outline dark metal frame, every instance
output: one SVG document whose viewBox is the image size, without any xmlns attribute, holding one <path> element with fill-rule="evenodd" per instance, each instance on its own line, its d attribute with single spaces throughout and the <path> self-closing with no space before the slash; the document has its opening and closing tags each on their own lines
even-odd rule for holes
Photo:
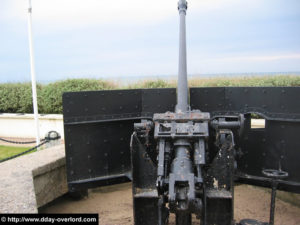
<svg viewBox="0 0 300 225">
<path fill-rule="evenodd" d="M 270 179 L 263 177 L 261 172 L 264 167 L 273 168 L 278 168 L 278 160 L 281 159 L 282 168 L 289 173 L 289 178 L 280 182 L 279 189 L 283 189 L 288 191 L 299 192 L 300 174 L 300 169 L 297 161 L 300 157 L 298 136 L 300 127 L 300 103 L 297 98 L 300 94 L 300 87 L 228 87 L 224 88 L 191 88 L 190 92 L 192 108 L 200 108 L 209 113 L 213 116 L 246 113 L 245 128 L 243 136 L 235 143 L 241 148 L 237 150 L 238 158 L 238 169 L 237 176 L 241 181 L 253 184 L 266 185 Z M 124 154 L 124 177 L 130 177 L 130 151 L 129 146 L 130 136 L 133 131 L 133 123 L 142 119 L 152 119 L 154 112 L 162 112 L 171 111 L 176 101 L 175 89 L 149 89 L 147 90 L 98 91 L 90 92 L 68 93 L 63 94 L 64 118 L 68 175 L 68 181 L 71 186 L 77 184 L 82 185 L 92 183 L 98 179 L 105 179 L 105 173 L 101 172 L 104 168 L 94 166 L 100 164 L 102 159 L 112 151 Z M 265 129 L 251 129 L 250 123 L 251 119 L 251 113 L 259 114 L 266 119 Z M 122 169 L 118 168 L 117 172 L 107 172 L 111 175 L 121 174 Z M 112 160 L 111 164 L 118 164 L 122 167 L 122 163 Z M 117 139 L 117 144 L 113 145 Z M 92 154 L 97 152 L 97 156 Z"/>
<path fill-rule="evenodd" d="M 130 145 L 131 135 L 134 129 L 133 124 L 145 119 L 152 120 L 154 113 L 170 111 L 174 108 L 176 99 L 175 89 L 151 89 L 147 90 L 126 90 L 83 92 L 77 93 L 65 93 L 63 97 L 67 172 L 69 191 L 78 191 L 99 186 L 129 181 L 133 178 L 133 186 L 136 224 L 155 224 L 159 216 L 163 219 L 167 218 L 167 210 L 163 215 L 159 215 L 158 202 L 161 201 L 158 197 L 156 189 L 157 166 L 153 162 L 155 157 L 148 154 L 135 135 L 132 139 L 136 150 L 130 153 Z M 225 88 L 191 88 L 190 92 L 192 108 L 200 108 L 209 113 L 212 118 L 220 116 L 245 114 L 244 129 L 242 136 L 236 135 L 236 147 L 235 156 L 236 160 L 235 181 L 249 184 L 270 187 L 274 179 L 263 176 L 262 169 L 281 169 L 288 172 L 289 178 L 278 180 L 277 185 L 278 189 L 293 192 L 300 193 L 300 166 L 298 162 L 300 144 L 297 138 L 300 131 L 300 104 L 297 98 L 300 94 L 300 88 L 296 87 L 227 87 Z M 232 188 L 228 191 L 214 191 L 210 188 L 205 189 L 204 209 L 206 224 L 214 224 L 217 215 L 223 215 L 219 220 L 224 220 L 224 215 L 228 215 L 227 219 L 231 220 L 232 204 Z M 266 119 L 265 128 L 251 129 L 251 116 L 254 112 Z M 214 163 L 220 167 L 222 160 L 216 158 Z M 219 211 L 213 205 L 225 204 Z M 212 172 L 214 177 L 219 177 L 222 173 L 216 172 Z M 146 187 L 146 192 L 136 192 Z M 229 209 L 227 213 L 223 212 L 225 208 Z M 224 201 L 219 200 L 220 195 Z M 151 141 L 154 149 L 155 144 Z"/>
<path fill-rule="evenodd" d="M 146 90 L 124 90 L 65 93 L 63 97 L 67 168 L 68 174 L 68 183 L 71 190 L 94 187 L 100 185 L 129 180 L 131 176 L 130 157 L 130 136 L 133 131 L 133 124 L 141 119 L 152 119 L 154 113 L 172 111 L 176 103 L 175 89 L 150 89 Z M 220 115 L 237 115 L 241 113 L 245 114 L 245 129 L 243 135 L 236 141 L 237 147 L 237 163 L 236 178 L 241 182 L 263 186 L 270 186 L 271 179 L 264 177 L 261 172 L 264 168 L 278 169 L 280 161 L 281 168 L 289 173 L 289 177 L 278 184 L 279 189 L 300 193 L 300 166 L 298 162 L 300 156 L 298 135 L 300 130 L 300 103 L 298 99 L 300 92 L 300 87 L 221 87 L 219 88 L 190 88 L 190 95 L 191 107 L 196 109 L 200 107 L 203 111 L 211 113 L 212 117 Z M 258 114 L 267 120 L 264 129 L 252 129 L 250 125 L 251 113 Z"/>
</svg>

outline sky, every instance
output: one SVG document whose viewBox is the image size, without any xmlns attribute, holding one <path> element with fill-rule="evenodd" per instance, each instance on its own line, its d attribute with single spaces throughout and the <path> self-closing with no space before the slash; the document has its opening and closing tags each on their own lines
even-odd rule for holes
<svg viewBox="0 0 300 225">
<path fill-rule="evenodd" d="M 32 6 L 33 36 L 37 82 L 46 82 L 71 78 L 111 78 L 120 77 L 125 78 L 148 76 L 177 75 L 178 66 L 178 25 L 179 20 L 176 0 L 55 0 L 32 0 Z M 229 73 L 300 72 L 300 0 L 188 0 L 187 23 L 187 45 L 188 75 Z M 27 13 L 28 0 L 0 0 L 0 82 L 21 82 L 30 81 L 30 70 Z"/>
</svg>

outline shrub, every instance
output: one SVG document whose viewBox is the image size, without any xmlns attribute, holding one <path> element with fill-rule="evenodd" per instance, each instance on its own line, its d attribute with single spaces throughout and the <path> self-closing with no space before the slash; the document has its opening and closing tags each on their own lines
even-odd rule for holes
<svg viewBox="0 0 300 225">
<path fill-rule="evenodd" d="M 93 90 L 107 90 L 116 89 L 122 87 L 107 81 L 92 79 L 70 79 L 68 80 L 60 81 L 44 85 L 37 84 L 37 89 L 39 112 L 44 114 L 49 113 L 62 113 L 62 94 L 65 92 L 86 91 Z M 300 86 L 300 76 L 289 76 L 283 75 L 281 76 L 249 77 L 219 78 L 210 78 L 202 79 L 201 77 L 197 78 L 193 78 L 189 80 L 189 87 L 210 87 L 233 86 Z M 10 83 L 8 84 L 0 84 L 0 112 L 13 113 L 32 113 L 33 109 L 32 104 L 31 83 Z M 122 88 L 128 89 L 155 88 L 163 88 L 176 87 L 176 80 L 167 80 L 158 79 L 156 80 L 152 80 L 140 81 Z"/>
<path fill-rule="evenodd" d="M 41 103 L 41 107 L 40 111 L 43 113 L 62 113 L 62 94 L 65 92 L 88 91 L 113 89 L 116 87 L 111 83 L 106 81 L 91 79 L 70 79 L 68 80 L 60 81 L 46 85 L 42 89 L 40 99 Z"/>
<path fill-rule="evenodd" d="M 32 101 L 32 97 L 31 84 L 29 83 L 10 83 L 6 84 L 0 84 L 0 112 L 13 113 L 32 113 L 33 109 Z M 41 91 L 41 85 L 37 85 L 37 89 L 38 95 Z"/>
<path fill-rule="evenodd" d="M 130 85 L 127 87 L 125 88 L 134 89 L 141 89 L 146 88 L 144 89 L 151 88 L 166 88 L 175 87 L 174 83 L 172 83 L 172 82 L 160 79 L 156 79 L 158 80 L 152 80 L 140 81 L 134 84 Z"/>
<path fill-rule="evenodd" d="M 45 114 L 46 113 L 62 113 L 62 96 L 63 92 L 79 91 L 112 89 L 116 87 L 112 83 L 100 80 L 84 79 L 69 79 L 71 80 L 60 81 L 44 85 L 37 84 L 37 93 L 39 113 Z M 11 113 L 32 113 L 33 111 L 32 97 L 31 84 L 29 83 L 9 83 L 7 84 L 0 84 L 0 112 Z"/>
</svg>

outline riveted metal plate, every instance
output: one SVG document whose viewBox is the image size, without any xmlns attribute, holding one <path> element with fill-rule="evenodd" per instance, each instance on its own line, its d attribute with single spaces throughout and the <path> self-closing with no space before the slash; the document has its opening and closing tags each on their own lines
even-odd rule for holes
<svg viewBox="0 0 300 225">
<path fill-rule="evenodd" d="M 68 182 L 70 187 L 79 188 L 101 185 L 113 181 L 123 181 L 125 177 L 130 177 L 130 160 L 129 139 L 133 129 L 133 123 L 143 118 L 151 119 L 154 113 L 164 113 L 168 111 L 173 111 L 176 103 L 176 89 L 148 89 L 146 90 L 130 90 L 96 91 L 67 93 L 63 94 L 63 104 Z M 261 173 L 261 169 L 278 169 L 279 165 L 289 173 L 289 177 L 279 184 L 279 188 L 290 191 L 299 191 L 300 177 L 298 171 L 300 171 L 299 156 L 300 143 L 296 135 L 300 133 L 300 87 L 244 87 L 219 87 L 215 88 L 190 88 L 190 99 L 192 109 L 208 112 L 212 115 L 227 115 L 243 113 L 257 113 L 266 118 L 266 129 L 256 129 L 246 128 L 243 137 L 235 141 L 239 147 L 241 155 L 238 159 L 238 178 L 248 183 L 254 183 L 258 185 L 264 185 L 268 180 Z"/>
<path fill-rule="evenodd" d="M 63 104 L 64 124 L 73 124 L 104 121 L 123 120 L 134 118 L 139 118 L 141 115 L 142 107 L 141 90 L 116 90 L 112 91 L 95 91 L 77 92 L 63 93 Z"/>
<path fill-rule="evenodd" d="M 142 90 L 142 116 L 149 117 L 152 119 L 153 114 L 156 113 L 163 113 L 169 111 L 174 111 L 174 110 L 176 103 L 176 90 L 173 88 L 167 88 L 165 89 L 146 89 Z"/>
<path fill-rule="evenodd" d="M 222 87 L 218 88 L 190 88 L 191 105 L 192 109 L 199 109 L 204 112 L 209 112 L 213 115 L 217 115 L 221 114 L 226 115 L 244 113 L 242 114 L 251 113 L 256 113 L 261 115 L 265 118 L 270 120 L 289 121 L 300 122 L 300 102 L 298 99 L 300 95 L 300 87 Z"/>
<path fill-rule="evenodd" d="M 280 121 L 266 120 L 266 124 L 264 129 L 251 129 L 250 124 L 250 117 L 248 117 L 244 134 L 238 144 L 239 151 L 237 161 L 238 165 L 237 176 L 242 182 L 263 186 L 269 186 L 271 180 L 263 175 L 262 170 L 267 169 L 273 169 L 288 172 L 288 178 L 280 180 L 278 188 L 283 190 L 300 193 L 300 173 L 299 175 L 300 167 L 299 163 L 300 155 L 300 143 L 297 138 L 300 131 L 300 123 L 294 122 Z"/>
<path fill-rule="evenodd" d="M 114 176 L 123 177 L 121 176 L 130 178 L 131 167 L 130 162 L 130 152 L 129 148 L 130 138 L 130 134 L 133 130 L 133 121 L 127 120 L 125 121 L 120 121 L 101 123 L 69 125 L 65 125 L 65 136 L 67 175 L 69 185 L 76 189 L 83 185 L 86 187 L 90 187 L 95 186 L 95 183 L 103 182 L 103 178 L 108 181 L 117 178 Z M 91 185 L 86 185 L 87 182 Z"/>
<path fill-rule="evenodd" d="M 158 195 L 156 185 L 155 187 L 157 176 L 157 166 L 153 163 L 151 159 L 148 155 L 143 145 L 138 138 L 138 137 L 135 133 L 132 135 L 131 146 L 132 168 L 132 173 L 133 181 L 132 185 L 133 191 L 134 220 L 136 225 L 140 225 L 149 224 L 147 225 L 157 224 L 158 218 Z"/>
<path fill-rule="evenodd" d="M 211 113 L 212 117 L 218 115 L 246 114 L 245 129 L 241 138 L 236 137 L 237 153 L 237 178 L 243 182 L 263 186 L 269 186 L 271 181 L 262 174 L 262 169 L 280 169 L 289 173 L 289 177 L 279 182 L 278 188 L 287 191 L 300 192 L 300 163 L 299 165 L 300 154 L 298 150 L 300 149 L 300 143 L 296 136 L 300 133 L 300 103 L 299 99 L 300 93 L 300 87 L 221 87 L 219 88 L 191 88 L 191 103 L 192 109 L 199 109 L 205 112 L 207 111 Z M 266 124 L 264 129 L 251 129 L 250 122 L 251 118 L 250 113 L 258 114 L 266 119 Z"/>
<path fill-rule="evenodd" d="M 64 125 L 65 131 L 65 139 L 68 183 L 71 190 L 87 188 L 118 182 L 122 182 L 131 178 L 130 152 L 129 144 L 130 136 L 133 131 L 133 124 L 142 118 L 147 118 L 151 119 L 154 112 L 163 112 L 172 110 L 175 106 L 175 102 L 176 96 L 175 89 L 150 89 L 146 90 L 125 90 L 103 91 L 95 91 L 64 93 L 63 98 Z"/>
</svg>

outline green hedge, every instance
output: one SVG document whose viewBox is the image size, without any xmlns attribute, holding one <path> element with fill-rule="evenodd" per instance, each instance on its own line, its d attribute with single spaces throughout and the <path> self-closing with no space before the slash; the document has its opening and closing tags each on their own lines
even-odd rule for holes
<svg viewBox="0 0 300 225">
<path fill-rule="evenodd" d="M 65 92 L 86 91 L 101 90 L 107 90 L 116 88 L 112 83 L 106 81 L 89 79 L 71 79 L 69 80 L 61 81 L 53 83 L 43 86 L 40 96 L 39 100 L 41 103 L 39 107 L 39 112 L 48 114 L 52 113 L 62 113 L 62 94 Z"/>
<path fill-rule="evenodd" d="M 136 83 L 129 85 L 123 88 L 128 89 L 138 89 L 143 88 L 141 89 L 148 88 L 167 88 L 174 87 L 176 86 L 173 81 L 168 81 L 160 79 L 155 79 L 157 80 L 150 80 L 140 81 Z"/>
<path fill-rule="evenodd" d="M 13 113 L 31 113 L 33 108 L 32 103 L 31 84 L 29 83 L 17 83 L 15 84 L 0 84 L 0 112 Z M 39 95 L 41 90 L 41 85 L 37 85 L 37 91 Z"/>
<path fill-rule="evenodd" d="M 150 80 L 138 82 L 127 86 L 120 86 L 108 81 L 92 79 L 70 79 L 68 80 L 60 81 L 44 85 L 38 84 L 37 87 L 39 113 L 45 114 L 48 113 L 62 113 L 62 94 L 65 92 L 76 91 L 99 90 L 108 90 L 122 88 L 122 89 L 143 88 L 161 88 L 176 87 L 176 81 L 174 80 L 168 81 L 159 79 L 157 80 Z M 189 87 L 196 87 L 233 86 L 300 86 L 300 76 L 269 76 L 265 77 L 258 77 L 226 78 L 217 78 L 205 79 L 193 78 L 189 80 Z M 13 84 L 0 84 L 0 113 L 32 113 L 32 106 L 31 83 L 15 83 Z"/>
<path fill-rule="evenodd" d="M 86 79 L 70 79 L 68 80 L 55 82 L 46 85 L 42 85 L 38 84 L 37 87 L 38 103 L 39 113 L 45 114 L 48 113 L 62 113 L 62 94 L 65 92 L 77 91 L 98 90 L 105 90 L 114 89 L 117 87 L 110 82 L 100 80 Z M 6 84 L 0 84 L 0 112 L 11 113 L 33 113 L 31 84 L 27 83 L 17 83 L 13 84 L 10 83 Z"/>
</svg>

